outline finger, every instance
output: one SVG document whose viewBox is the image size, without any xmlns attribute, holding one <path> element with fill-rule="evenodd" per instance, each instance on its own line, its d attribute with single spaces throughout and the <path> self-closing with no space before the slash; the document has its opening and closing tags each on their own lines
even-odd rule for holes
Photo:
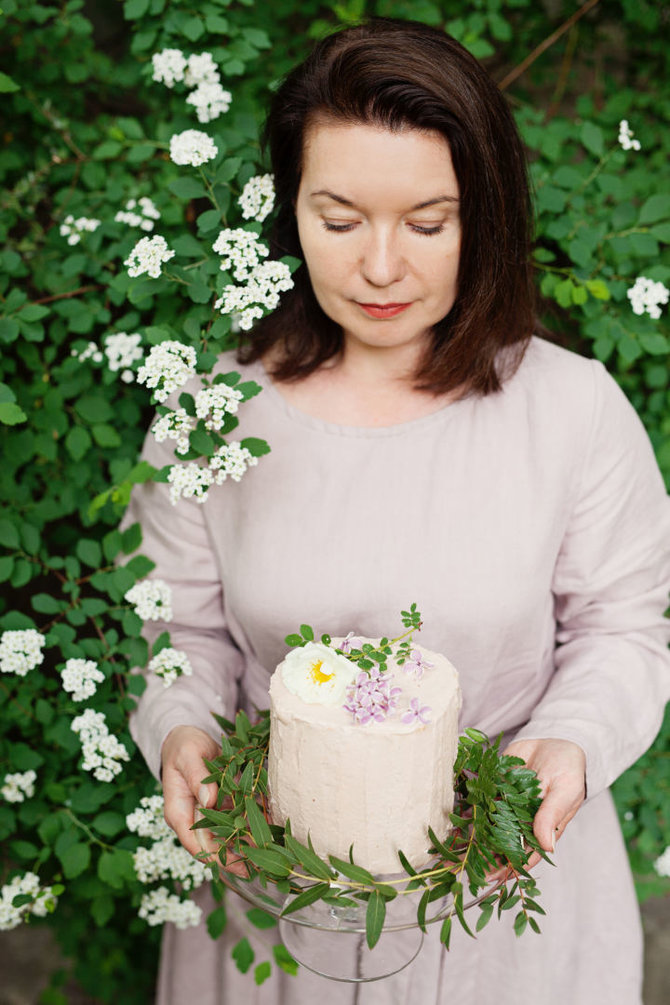
<svg viewBox="0 0 670 1005">
<path fill-rule="evenodd" d="M 534 834 L 543 850 L 550 853 L 555 851 L 556 841 L 563 833 L 567 824 L 574 816 L 583 799 L 583 794 L 579 797 L 575 791 L 566 788 L 550 787 L 535 817 L 533 826 Z"/>
</svg>

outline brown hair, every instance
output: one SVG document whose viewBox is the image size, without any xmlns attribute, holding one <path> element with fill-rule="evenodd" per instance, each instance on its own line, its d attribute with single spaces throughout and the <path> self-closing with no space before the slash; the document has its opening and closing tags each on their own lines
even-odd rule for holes
<svg viewBox="0 0 670 1005">
<path fill-rule="evenodd" d="M 482 394 L 493 392 L 517 368 L 534 327 L 534 299 L 530 260 L 530 200 L 524 149 L 512 116 L 498 88 L 474 57 L 450 36 L 418 22 L 374 18 L 367 23 L 337 32 L 319 42 L 305 61 L 288 74 L 273 99 L 264 134 L 274 174 L 278 209 L 271 253 L 278 257 L 285 254 L 302 257 L 294 210 L 301 174 L 305 134 L 316 119 L 369 124 L 397 131 L 409 128 L 438 131 L 448 143 L 460 191 L 462 237 L 456 299 L 449 313 L 435 327 L 415 378 L 417 387 L 440 394 L 457 388 Z M 240 349 L 240 361 L 254 362 L 275 346 L 281 350 L 272 375 L 279 380 L 300 380 L 342 350 L 342 330 L 321 309 L 312 290 L 306 268 L 302 265 L 294 275 L 295 288 L 283 296 L 280 308 L 257 324 L 248 343 Z"/>
</svg>

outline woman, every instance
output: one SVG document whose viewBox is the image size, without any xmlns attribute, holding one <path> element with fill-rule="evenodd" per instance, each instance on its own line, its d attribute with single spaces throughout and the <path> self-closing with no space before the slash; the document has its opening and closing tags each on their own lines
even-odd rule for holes
<svg viewBox="0 0 670 1005">
<path fill-rule="evenodd" d="M 266 389 L 241 410 L 241 434 L 267 436 L 273 451 L 239 484 L 221 486 L 203 507 L 185 500 L 172 508 L 162 484 L 137 487 L 126 520 L 143 522 L 144 549 L 173 588 L 172 644 L 188 652 L 195 672 L 166 690 L 151 678 L 133 722 L 134 734 L 156 776 L 162 768 L 167 820 L 191 853 L 200 850 L 191 826 L 196 804 L 213 805 L 214 787 L 201 786 L 204 759 L 217 753 L 217 729 L 211 714 L 266 707 L 269 675 L 285 651 L 283 636 L 303 620 L 334 634 L 392 633 L 400 607 L 415 600 L 424 617 L 421 644 L 446 654 L 459 669 L 464 698 L 462 724 L 498 734 L 539 773 L 546 796 L 533 826 L 542 848 L 554 852 L 555 868 L 541 861 L 536 869 L 546 911 L 542 936 L 515 939 L 509 915 L 491 923 L 475 942 L 458 932 L 447 955 L 433 930 L 416 962 L 393 978 L 356 989 L 301 972 L 295 979 L 279 973 L 259 989 L 236 971 L 229 949 L 250 928 L 232 897 L 228 930 L 218 943 L 199 930 L 166 931 L 159 989 L 160 1003 L 276 1002 L 383 1003 L 469 1001 L 639 1005 L 641 940 L 633 887 L 608 785 L 651 744 L 670 693 L 664 615 L 670 577 L 670 513 L 649 443 L 632 408 L 602 367 L 535 338 L 529 258 L 528 190 L 521 142 L 500 93 L 472 57 L 442 33 L 411 22 L 378 21 L 331 36 L 281 86 L 269 117 L 268 134 L 278 197 L 277 249 L 305 257 L 294 289 L 274 315 L 259 324 L 242 352 L 243 371 Z M 173 462 L 169 451 L 149 438 L 144 456 L 158 466 Z M 223 371 L 236 365 L 230 353 L 220 361 Z"/>
</svg>

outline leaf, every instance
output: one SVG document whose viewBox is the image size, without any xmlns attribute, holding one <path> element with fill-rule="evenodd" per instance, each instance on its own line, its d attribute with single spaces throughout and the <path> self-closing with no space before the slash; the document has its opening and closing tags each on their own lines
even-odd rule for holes
<svg viewBox="0 0 670 1005">
<path fill-rule="evenodd" d="M 20 549 L 20 541 L 18 531 L 14 524 L 7 519 L 2 519 L 0 522 L 0 545 L 10 549 Z"/>
<path fill-rule="evenodd" d="M 307 641 L 314 641 L 314 632 L 311 626 L 304 624 L 300 626 L 300 631 L 303 639 Z"/>
<path fill-rule="evenodd" d="M 271 964 L 269 961 L 265 961 L 256 966 L 254 973 L 254 978 L 256 985 L 260 985 L 271 976 Z"/>
<path fill-rule="evenodd" d="M 10 77 L 4 73 L 0 72 L 0 93 L 13 93 L 20 90 L 20 86 Z"/>
<path fill-rule="evenodd" d="M 641 207 L 638 220 L 640 224 L 651 224 L 670 218 L 670 194 L 664 193 L 656 193 L 648 198 Z"/>
<path fill-rule="evenodd" d="M 273 945 L 272 950 L 275 961 L 280 968 L 285 972 L 291 975 L 295 975 L 298 971 L 298 965 L 283 944 Z"/>
<path fill-rule="evenodd" d="M 375 880 L 369 871 L 357 865 L 342 860 L 331 855 L 329 859 L 336 870 L 348 878 L 369 887 L 374 886 Z"/>
<path fill-rule="evenodd" d="M 440 940 L 447 950 L 449 948 L 452 926 L 452 916 L 450 915 L 444 919 L 440 932 Z"/>
<path fill-rule="evenodd" d="M 334 873 L 323 860 L 319 858 L 314 851 L 298 842 L 292 835 L 285 833 L 284 838 L 285 845 L 294 857 L 307 871 L 311 875 L 323 880 L 328 880 L 335 877 Z"/>
<path fill-rule="evenodd" d="M 75 551 L 78 558 L 85 564 L 94 568 L 99 568 L 102 562 L 102 550 L 100 545 L 97 541 L 89 539 L 80 539 L 77 543 Z"/>
<path fill-rule="evenodd" d="M 106 837 L 113 837 L 120 833 L 126 829 L 125 817 L 117 812 L 109 811 L 104 811 L 96 816 L 93 820 L 92 824 L 92 828 Z"/>
<path fill-rule="evenodd" d="M 580 133 L 580 137 L 583 144 L 587 150 L 599 158 L 603 155 L 605 146 L 603 130 L 594 123 L 588 121 L 583 124 Z"/>
<path fill-rule="evenodd" d="M 521 911 L 516 917 L 514 921 L 514 931 L 517 937 L 521 936 L 525 930 L 528 922 L 527 916 Z"/>
<path fill-rule="evenodd" d="M 225 929 L 227 921 L 226 905 L 222 903 L 219 907 L 215 908 L 208 916 L 206 920 L 207 929 L 209 934 L 212 939 L 218 939 Z"/>
<path fill-rule="evenodd" d="M 258 908 L 252 908 L 245 913 L 252 925 L 260 930 L 266 930 L 277 926 L 277 920 L 267 912 Z"/>
<path fill-rule="evenodd" d="M 379 940 L 382 931 L 386 913 L 386 901 L 376 889 L 369 897 L 366 913 L 366 938 L 369 949 L 373 949 Z"/>
<path fill-rule="evenodd" d="M 305 889 L 286 905 L 281 912 L 282 917 L 288 914 L 296 912 L 320 899 L 329 892 L 331 886 L 327 883 L 318 883 Z"/>
<path fill-rule="evenodd" d="M 12 426 L 27 421 L 27 415 L 19 406 L 11 402 L 2 402 L 0 405 L 0 423 Z"/>
<path fill-rule="evenodd" d="M 239 971 L 245 973 L 249 970 L 254 961 L 255 955 L 248 939 L 244 937 L 232 948 L 232 956 Z"/>
<path fill-rule="evenodd" d="M 273 843 L 273 837 L 267 822 L 264 816 L 253 797 L 247 796 L 245 799 L 245 807 L 250 830 L 255 843 L 259 846 L 266 846 Z"/>
<path fill-rule="evenodd" d="M 293 633 L 286 636 L 284 640 L 286 644 L 292 647 L 302 646 L 303 640 L 301 636 L 297 634 Z"/>
<path fill-rule="evenodd" d="M 273 876 L 278 877 L 287 877 L 290 873 L 290 869 L 284 858 L 277 852 L 269 849 L 248 847 L 245 850 L 246 857 L 250 859 L 252 863 Z"/>
<path fill-rule="evenodd" d="M 174 180 L 168 186 L 171 192 L 179 198 L 187 199 L 187 200 L 204 197 L 208 194 L 205 187 L 199 179 L 188 177 L 182 177 Z"/>
<path fill-rule="evenodd" d="M 91 854 L 90 846 L 82 842 L 78 842 L 71 845 L 58 855 L 62 865 L 65 878 L 72 879 L 83 873 L 88 867 L 90 862 Z"/>
</svg>

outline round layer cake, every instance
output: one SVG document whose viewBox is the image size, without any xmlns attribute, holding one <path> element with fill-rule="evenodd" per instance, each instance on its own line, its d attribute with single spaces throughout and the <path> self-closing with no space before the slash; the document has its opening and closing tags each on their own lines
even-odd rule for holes
<svg viewBox="0 0 670 1005">
<path fill-rule="evenodd" d="M 420 867 L 429 859 L 428 825 L 440 838 L 447 833 L 453 802 L 453 765 L 457 751 L 460 696 L 457 672 L 445 657 L 415 645 L 403 666 L 389 658 L 387 673 L 364 674 L 355 664 L 334 652 L 337 645 L 377 644 L 377 639 L 332 640 L 332 648 L 313 643 L 289 653 L 273 674 L 270 686 L 271 731 L 268 763 L 271 817 L 276 824 L 290 823 L 292 834 L 305 845 L 309 834 L 316 853 L 325 858 L 330 854 L 347 859 L 352 844 L 354 861 L 379 876 L 403 871 L 396 850 L 401 849 L 413 866 Z"/>
</svg>

